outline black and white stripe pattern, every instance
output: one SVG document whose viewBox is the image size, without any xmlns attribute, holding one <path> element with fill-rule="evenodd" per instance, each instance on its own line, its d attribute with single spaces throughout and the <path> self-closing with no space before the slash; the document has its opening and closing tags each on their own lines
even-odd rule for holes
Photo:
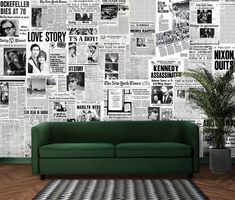
<svg viewBox="0 0 235 200">
<path fill-rule="evenodd" d="M 169 200 L 204 200 L 208 199 L 202 192 L 191 180 L 183 179 L 176 179 L 172 180 L 168 179 L 161 179 L 157 180 L 147 179 L 104 179 L 106 180 L 98 179 L 88 179 L 86 180 L 82 179 L 80 180 L 56 180 L 52 181 L 33 198 L 33 200 L 100 200 Z"/>
</svg>

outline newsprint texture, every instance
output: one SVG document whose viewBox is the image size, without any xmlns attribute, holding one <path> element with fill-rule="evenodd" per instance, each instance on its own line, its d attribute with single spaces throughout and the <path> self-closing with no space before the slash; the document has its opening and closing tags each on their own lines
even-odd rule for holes
<svg viewBox="0 0 235 200">
<path fill-rule="evenodd" d="M 31 157 L 31 127 L 43 121 L 60 121 L 71 122 L 124 120 L 185 120 L 193 122 L 200 126 L 200 156 L 202 157 L 209 144 L 206 137 L 202 133 L 202 128 L 206 118 L 202 111 L 190 101 L 189 96 L 190 89 L 202 87 L 192 79 L 183 77 L 182 73 L 190 69 L 205 67 L 214 73 L 224 73 L 234 59 L 235 49 L 235 0 L 87 0 L 4 0 L 0 0 L 0 157 Z M 232 147 L 232 156 L 235 157 L 235 131 L 227 140 L 227 146 Z M 229 122 L 235 126 L 235 121 Z"/>
</svg>

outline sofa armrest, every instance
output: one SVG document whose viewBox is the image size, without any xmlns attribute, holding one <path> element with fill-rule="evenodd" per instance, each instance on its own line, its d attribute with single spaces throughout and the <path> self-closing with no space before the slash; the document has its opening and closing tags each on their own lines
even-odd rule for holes
<svg viewBox="0 0 235 200">
<path fill-rule="evenodd" d="M 32 174 L 38 174 L 40 173 L 39 168 L 39 148 L 42 146 L 50 143 L 49 125 L 49 123 L 48 122 L 44 122 L 32 127 L 31 131 L 31 135 L 32 153 L 32 159 L 31 157 L 32 165 Z"/>
<path fill-rule="evenodd" d="M 183 139 L 184 143 L 190 145 L 192 147 L 193 153 L 193 172 L 198 173 L 199 171 L 199 127 L 197 125 L 190 122 L 185 122 L 185 124 L 183 126 Z"/>
</svg>

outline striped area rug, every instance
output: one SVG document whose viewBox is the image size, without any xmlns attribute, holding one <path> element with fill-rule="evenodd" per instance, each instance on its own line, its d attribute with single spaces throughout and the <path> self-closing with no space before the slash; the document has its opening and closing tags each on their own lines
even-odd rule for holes
<svg viewBox="0 0 235 200">
<path fill-rule="evenodd" d="M 172 179 L 174 180 L 166 179 L 104 179 L 106 180 L 98 179 L 81 179 L 77 180 L 56 180 L 49 182 L 47 186 L 40 191 L 32 200 L 97 200 L 162 200 L 203 200 L 208 199 L 196 185 L 191 180 L 185 179 Z"/>
</svg>

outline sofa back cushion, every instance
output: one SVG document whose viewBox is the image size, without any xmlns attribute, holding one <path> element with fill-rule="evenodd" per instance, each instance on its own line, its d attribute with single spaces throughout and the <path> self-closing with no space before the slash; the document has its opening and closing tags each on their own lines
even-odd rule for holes
<svg viewBox="0 0 235 200">
<path fill-rule="evenodd" d="M 189 122 L 181 121 L 108 121 L 103 121 L 101 122 L 49 122 L 50 136 L 50 142 L 53 143 L 74 143 L 78 142 L 80 143 L 84 142 L 97 143 L 110 143 L 115 144 L 133 142 L 179 142 L 179 143 L 183 141 L 183 136 L 182 132 L 183 130 L 184 124 Z"/>
</svg>

